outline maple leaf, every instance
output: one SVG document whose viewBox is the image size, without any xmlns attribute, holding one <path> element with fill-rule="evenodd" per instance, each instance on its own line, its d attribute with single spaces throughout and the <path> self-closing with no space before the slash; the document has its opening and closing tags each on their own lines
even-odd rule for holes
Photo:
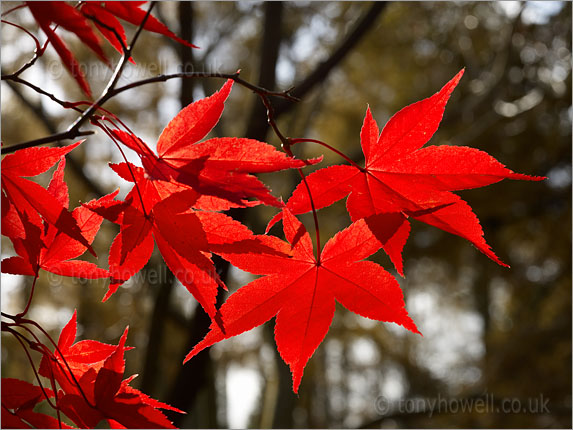
<svg viewBox="0 0 573 430">
<path fill-rule="evenodd" d="M 79 39 L 96 53 L 100 59 L 109 65 L 109 61 L 104 53 L 99 39 L 92 29 L 88 21 L 77 9 L 62 1 L 30 1 L 26 3 L 34 18 L 42 29 L 50 42 L 60 57 L 64 65 L 77 82 L 84 93 L 91 98 L 91 91 L 82 68 L 73 54 L 61 38 L 56 34 L 55 29 L 50 27 L 52 23 L 76 34 Z"/>
<path fill-rule="evenodd" d="M 29 221 L 29 225 L 41 226 L 42 222 L 40 216 L 59 231 L 84 246 L 95 256 L 90 243 L 84 236 L 75 218 L 53 194 L 38 184 L 22 177 L 36 176 L 48 170 L 63 156 L 79 145 L 81 141 L 74 144 L 59 148 L 50 148 L 46 147 L 22 149 L 6 156 L 1 162 L 1 170 L 2 188 L 6 196 L 3 200 L 13 207 L 17 216 L 11 218 L 11 222 L 6 222 L 6 230 L 4 216 L 7 212 L 3 210 L 2 227 L 2 234 L 12 238 L 16 237 L 25 238 L 25 230 L 24 223 Z"/>
<path fill-rule="evenodd" d="M 468 204 L 452 191 L 481 187 L 507 179 L 539 181 L 545 178 L 515 173 L 486 153 L 475 148 L 451 146 L 432 146 L 421 148 L 428 142 L 439 126 L 449 97 L 463 75 L 463 69 L 438 92 L 430 97 L 406 107 L 393 116 L 380 133 L 368 107 L 360 135 L 360 140 L 365 159 L 365 168 L 355 165 L 338 165 L 319 170 L 305 177 L 316 209 L 325 207 L 347 196 L 347 209 L 353 221 L 379 214 L 399 213 L 434 226 L 467 239 L 479 250 L 498 264 L 506 266 L 494 253 L 486 242 L 478 219 Z M 295 189 L 286 206 L 296 215 L 312 210 L 306 185 L 302 183 Z M 401 251 L 408 234 L 405 229 L 400 240 L 393 243 L 389 255 L 400 274 L 403 274 Z M 281 216 L 280 212 L 269 224 L 267 231 Z"/>
<path fill-rule="evenodd" d="M 26 220 L 24 224 L 25 234 L 10 238 L 18 255 L 2 260 L 2 272 L 6 273 L 37 276 L 40 268 L 58 275 L 93 279 L 109 277 L 108 271 L 100 268 L 90 262 L 72 259 L 81 255 L 87 250 L 86 246 L 69 237 L 53 225 L 37 226 Z M 88 245 L 92 243 L 98 231 L 102 221 L 102 217 L 84 207 L 80 206 L 73 210 L 72 215 Z M 57 202 L 67 209 L 69 204 L 68 189 L 64 179 L 65 159 L 62 155 L 58 166 L 53 175 L 47 191 L 52 194 Z M 14 207 L 10 204 L 5 218 L 7 225 L 17 224 L 18 216 Z M 108 196 L 100 199 L 101 203 L 111 199 L 115 196 Z"/>
<path fill-rule="evenodd" d="M 103 2 L 82 2 L 80 6 L 81 11 L 87 18 L 94 18 L 94 24 L 102 34 L 108 41 L 118 52 L 123 53 L 123 47 L 128 45 L 124 29 L 118 18 L 139 26 L 146 15 L 147 11 L 140 8 L 147 1 L 105 1 Z M 152 15 L 149 15 L 143 28 L 148 31 L 164 35 L 188 47 L 196 48 L 198 47 L 178 37 L 156 18 Z M 119 35 L 121 42 L 117 39 Z"/>
<path fill-rule="evenodd" d="M 383 240 L 371 234 L 364 220 L 357 221 L 328 241 L 318 259 L 314 257 L 312 240 L 304 227 L 286 207 L 283 211 L 283 225 L 285 235 L 290 244 L 272 236 L 259 236 L 260 243 L 273 249 L 275 253 L 267 253 L 240 242 L 233 246 L 229 246 L 220 255 L 237 267 L 255 274 L 268 275 L 257 279 L 241 288 L 227 299 L 219 310 L 225 332 L 217 324 L 212 323 L 208 334 L 186 357 L 185 362 L 205 348 L 215 343 L 261 325 L 276 315 L 275 338 L 280 355 L 290 367 L 293 379 L 293 391 L 297 393 L 305 365 L 325 336 L 334 315 L 335 301 L 358 315 L 377 320 L 397 323 L 414 332 L 419 333 L 415 325 L 405 310 L 402 292 L 396 280 L 380 266 L 372 262 L 362 260 L 377 251 L 383 244 Z M 396 215 L 393 223 L 386 223 L 386 240 L 394 235 L 404 221 L 402 217 Z"/>
<path fill-rule="evenodd" d="M 102 367 L 104 362 L 113 352 L 117 346 L 107 344 L 93 340 L 84 340 L 74 343 L 77 333 L 77 311 L 74 312 L 72 316 L 61 332 L 58 340 L 56 353 L 51 357 L 43 355 L 39 370 L 39 374 L 49 378 L 53 375 L 62 389 L 67 393 L 80 393 L 74 382 L 67 374 L 68 369 L 75 375 L 81 376 L 86 373 L 91 369 L 97 372 Z"/>
<path fill-rule="evenodd" d="M 240 223 L 222 214 L 211 212 L 198 212 L 188 207 L 196 197 L 196 193 L 190 189 L 172 193 L 170 188 L 162 189 L 161 184 L 145 180 L 143 169 L 131 165 L 131 170 L 137 179 L 138 187 L 131 190 L 124 201 L 106 200 L 84 204 L 87 208 L 120 225 L 120 231 L 111 245 L 109 256 L 110 286 L 103 300 L 107 300 L 122 284 L 140 270 L 148 261 L 152 253 L 155 241 L 164 260 L 171 271 L 196 299 L 213 319 L 216 314 L 216 297 L 219 286 L 226 288 L 217 274 L 210 257 L 210 244 L 218 245 L 251 238 L 253 234 Z M 112 166 L 123 175 L 126 164 Z"/>
<path fill-rule="evenodd" d="M 48 415 L 33 411 L 34 407 L 48 396 L 48 398 L 54 397 L 52 390 L 33 385 L 27 382 L 13 378 L 2 378 L 1 383 L 2 392 L 1 399 L 2 407 L 1 418 L 2 428 L 73 428 L 63 423 L 59 424 L 58 420 Z"/>
<path fill-rule="evenodd" d="M 131 348 L 125 346 L 127 335 L 127 328 L 123 334 L 118 345 L 110 345 L 91 340 L 85 340 L 74 343 L 77 330 L 77 311 L 63 329 L 58 341 L 58 349 L 51 359 L 43 355 L 39 374 L 48 377 L 54 376 L 63 391 L 58 395 L 60 409 L 77 425 L 84 428 L 93 428 L 104 418 L 114 428 L 173 428 L 172 424 L 159 409 L 171 410 L 180 413 L 184 412 L 151 398 L 128 384 L 136 377 L 123 378 L 125 367 L 124 353 Z M 69 375 L 70 370 L 74 378 Z"/>
<path fill-rule="evenodd" d="M 101 41 L 90 25 L 88 18 L 92 18 L 95 25 L 108 42 L 120 53 L 124 52 L 122 45 L 127 46 L 125 31 L 118 18 L 139 26 L 147 12 L 141 8 L 145 1 L 135 1 L 81 2 L 79 9 L 72 6 L 62 1 L 28 1 L 26 3 L 34 18 L 60 57 L 63 63 L 82 90 L 88 97 L 92 97 L 91 90 L 83 70 L 75 56 L 62 39 L 51 26 L 53 24 L 73 33 L 86 45 L 95 52 L 100 59 L 109 66 L 110 62 L 103 50 Z M 144 26 L 145 30 L 165 35 L 187 46 L 196 48 L 196 46 L 178 37 L 153 16 L 149 15 Z"/>
<path fill-rule="evenodd" d="M 200 194 L 194 204 L 194 208 L 210 210 L 226 210 L 232 207 L 247 207 L 259 202 L 279 207 L 283 206 L 252 173 L 273 172 L 290 168 L 298 168 L 318 162 L 322 159 L 306 160 L 299 160 L 278 151 L 271 145 L 251 139 L 237 138 L 216 138 L 197 143 L 212 130 L 219 120 L 224 108 L 224 103 L 232 89 L 233 81 L 229 79 L 217 93 L 192 103 L 186 107 L 170 121 L 161 134 L 157 143 L 158 156 L 140 139 L 133 134 L 117 130 L 112 132 L 124 144 L 136 152 L 140 157 L 148 178 L 155 181 L 171 182 L 172 186 L 193 189 Z M 248 201 L 249 198 L 256 198 L 256 202 Z M 124 179 L 133 180 L 124 175 Z"/>
</svg>

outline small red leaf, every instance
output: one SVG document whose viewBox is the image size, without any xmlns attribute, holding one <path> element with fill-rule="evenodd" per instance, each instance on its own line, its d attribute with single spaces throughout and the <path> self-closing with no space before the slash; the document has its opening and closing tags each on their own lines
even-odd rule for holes
<svg viewBox="0 0 573 430">
<path fill-rule="evenodd" d="M 62 351 L 67 351 L 71 347 L 75 340 L 77 333 L 77 310 L 75 310 L 71 318 L 68 322 L 63 328 L 60 334 L 58 341 L 58 348 Z"/>
<path fill-rule="evenodd" d="M 229 95 L 233 85 L 233 80 L 227 80 L 223 87 L 216 93 L 206 98 L 193 102 L 183 109 L 179 113 L 164 129 L 159 138 L 157 145 L 157 152 L 161 158 L 172 157 L 176 157 L 178 152 L 183 148 L 186 148 L 204 138 L 218 122 L 224 109 L 224 103 Z"/>
<path fill-rule="evenodd" d="M 61 387 L 58 397 L 58 408 L 80 428 L 94 428 L 105 418 L 115 428 L 173 428 L 172 424 L 159 409 L 165 409 L 183 413 L 177 409 L 151 398 L 129 385 L 133 377 L 123 379 L 125 367 L 124 353 L 131 348 L 125 346 L 127 335 L 127 327 L 117 345 L 108 345 L 92 340 L 84 340 L 73 344 L 76 333 L 77 314 L 75 313 L 63 329 L 58 342 L 58 350 L 51 359 L 45 354 L 40 366 L 40 374 L 47 377 L 53 376 Z M 42 422 L 43 417 L 33 417 L 36 423 Z M 58 363 L 52 362 L 54 357 Z M 3 404 L 5 391 L 3 388 Z M 47 420 L 45 426 L 51 422 Z M 37 391 L 31 393 L 36 395 Z"/>
<path fill-rule="evenodd" d="M 36 176 L 47 171 L 59 161 L 61 157 L 67 154 L 83 142 L 79 141 L 74 144 L 62 147 L 35 147 L 22 149 L 7 155 L 2 160 L 2 174 L 9 176 L 24 176 L 28 177 L 32 176 Z"/>
<path fill-rule="evenodd" d="M 138 26 L 139 26 L 148 12 L 145 10 L 141 9 L 141 5 L 146 2 L 128 1 L 107 1 L 97 4 L 117 17 Z M 152 15 L 149 15 L 144 26 L 145 30 L 161 34 L 171 38 L 176 41 L 188 47 L 196 48 L 196 46 L 178 37 Z"/>
</svg>

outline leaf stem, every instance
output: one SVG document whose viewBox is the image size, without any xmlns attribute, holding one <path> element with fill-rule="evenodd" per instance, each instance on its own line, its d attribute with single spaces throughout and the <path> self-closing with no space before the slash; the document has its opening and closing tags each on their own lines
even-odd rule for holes
<svg viewBox="0 0 573 430">
<path fill-rule="evenodd" d="M 22 318 L 22 317 L 26 315 L 30 307 L 35 289 L 36 283 L 38 279 L 39 275 L 38 271 L 35 275 L 32 285 L 31 291 L 26 305 L 24 310 L 20 313 L 15 316 L 16 320 L 18 320 Z"/>
<path fill-rule="evenodd" d="M 51 401 L 40 379 L 32 358 L 25 344 L 24 343 L 24 339 L 28 344 L 31 341 L 23 335 L 9 326 L 12 324 L 8 324 L 2 321 L 2 331 L 6 331 L 12 334 L 21 345 L 29 361 L 36 379 L 41 390 L 48 403 L 53 409 L 57 409 L 57 405 L 54 405 Z"/>
<path fill-rule="evenodd" d="M 113 33 L 118 42 L 121 46 L 123 51 L 125 52 L 129 49 L 128 48 L 125 44 L 125 43 L 121 36 L 118 32 L 115 27 L 108 25 L 104 22 L 99 19 L 95 16 L 88 14 L 84 13 L 81 9 L 82 14 L 87 18 L 93 21 L 98 25 L 104 28 Z"/>
<path fill-rule="evenodd" d="M 109 128 L 105 124 L 97 123 L 112 140 L 119 150 L 126 164 L 134 182 L 136 190 L 138 194 L 141 204 L 144 215 L 147 220 L 148 214 L 145 208 L 145 206 L 141 191 L 130 164 L 124 152 L 119 143 Z"/>
<path fill-rule="evenodd" d="M 315 206 L 310 188 L 306 179 L 306 177 L 301 168 L 297 168 L 298 171 L 307 190 L 312 210 L 314 223 L 315 227 L 316 245 L 317 250 L 316 255 L 317 264 L 320 265 L 322 248 L 321 245 L 319 224 L 318 219 L 317 212 Z"/>
<path fill-rule="evenodd" d="M 0 15 L 3 17 L 11 13 L 16 10 L 17 10 L 26 6 L 26 4 L 24 3 L 21 4 L 16 6 L 12 8 L 7 11 L 4 12 Z"/>
<path fill-rule="evenodd" d="M 16 77 L 22 73 L 34 64 L 40 56 L 42 56 L 49 42 L 49 40 L 46 41 L 43 47 L 41 45 L 38 39 L 29 31 L 23 27 L 19 25 L 6 20 L 1 20 L 2 23 L 10 25 L 15 27 L 23 31 L 32 38 L 36 46 L 34 51 L 34 55 L 28 62 L 23 65 L 15 72 L 11 74 L 7 75 L 2 75 L 1 78 L 2 80 L 6 79 L 10 79 Z M 14 10 L 19 7 L 11 9 Z M 21 7 L 25 5 L 21 5 Z"/>
<path fill-rule="evenodd" d="M 18 325 L 22 327 L 28 331 L 33 334 L 30 329 L 29 329 L 22 324 L 29 324 L 37 328 L 48 340 L 54 347 L 55 351 L 59 354 L 64 364 L 66 369 L 71 377 L 67 380 L 71 380 L 77 387 L 82 396 L 86 402 L 90 407 L 95 408 L 95 406 L 90 402 L 82 388 L 79 382 L 72 371 L 64 355 L 59 348 L 57 344 L 49 334 L 40 324 L 35 321 L 28 319 L 23 319 L 23 318 L 18 321 Z M 62 365 L 52 353 L 48 350 L 50 356 L 56 358 L 56 362 L 59 367 L 64 370 Z M 46 348 L 46 346 L 42 345 Z"/>
<path fill-rule="evenodd" d="M 358 169 L 363 172 L 367 171 L 355 162 L 349 157 L 340 151 L 328 144 L 322 141 L 314 139 L 306 138 L 293 138 L 288 140 L 291 146 L 297 143 L 301 143 L 305 142 L 316 143 L 326 148 L 340 156 L 350 163 L 350 164 Z"/>
</svg>

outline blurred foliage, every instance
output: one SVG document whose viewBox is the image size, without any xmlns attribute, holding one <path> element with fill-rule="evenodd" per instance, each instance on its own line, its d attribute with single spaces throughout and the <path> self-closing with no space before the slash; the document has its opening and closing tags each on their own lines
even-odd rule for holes
<svg viewBox="0 0 573 430">
<path fill-rule="evenodd" d="M 499 267 L 459 238 L 415 222 L 404 252 L 406 278 L 401 280 L 410 313 L 425 337 L 415 336 L 398 327 L 371 322 L 339 308 L 329 334 L 307 366 L 298 398 L 278 381 L 282 363 L 276 359 L 270 330 L 258 329 L 213 347 L 209 353 L 215 364 L 214 392 L 200 394 L 182 427 L 207 426 L 205 416 L 212 415 L 219 426 L 288 427 L 437 427 L 480 428 L 571 427 L 571 3 L 545 2 L 398 2 L 389 4 L 356 49 L 278 124 L 287 136 L 321 139 L 362 162 L 358 133 L 368 103 L 381 127 L 400 108 L 434 93 L 462 67 L 467 71 L 448 104 L 442 125 L 430 143 L 472 146 L 486 151 L 517 172 L 549 176 L 545 183 L 505 182 L 483 189 L 462 192 L 482 222 L 488 243 L 512 269 Z M 105 282 L 83 282 L 41 275 L 30 315 L 56 335 L 77 307 L 81 336 L 113 344 L 129 324 L 129 344 L 138 348 L 128 354 L 128 372 L 139 373 L 143 369 L 151 315 L 158 288 L 172 281 L 158 254 L 145 272 L 128 283 L 105 304 L 99 302 L 106 288 Z M 193 2 L 195 58 L 191 69 L 230 73 L 240 68 L 245 79 L 256 82 L 260 39 L 263 23 L 263 4 L 251 2 Z M 359 2 L 288 2 L 285 7 L 277 74 L 279 90 L 295 85 L 329 55 L 369 5 Z M 124 93 L 105 105 L 152 146 L 162 129 L 179 110 L 180 81 L 174 80 Z M 24 87 L 20 94 L 44 113 L 43 122 L 2 82 L 2 142 L 8 145 L 47 134 L 46 121 L 63 130 L 75 116 Z M 166 336 L 156 360 L 156 383 L 149 395 L 165 399 L 181 364 L 189 322 L 197 307 L 183 287 L 175 285 L 164 329 Z M 121 83 L 182 69 L 176 46 L 168 39 L 144 32 L 135 51 L 136 66 L 129 66 Z M 121 157 L 102 133 L 89 137 L 78 151 L 86 175 L 107 191 L 126 186 L 106 166 Z M 76 101 L 82 97 L 51 49 L 24 77 L 61 97 Z M 247 109 L 260 100 L 236 85 L 216 133 L 237 136 L 245 133 Z M 3 73 L 17 68 L 31 56 L 32 42 L 18 30 L 3 24 Z M 12 338 L 2 337 L 2 375 L 31 380 L 28 367 Z M 67 39 L 85 68 L 96 95 L 112 74 L 72 37 Z M 20 310 L 29 291 L 29 281 L 2 274 L 2 310 Z M 444 407 L 428 410 L 430 400 L 493 398 L 494 410 L 462 412 Z M 324 239 L 350 223 L 342 202 L 319 212 Z M 292 173 L 264 175 L 276 195 L 286 198 L 299 179 Z M 74 203 L 96 197 L 69 169 L 66 174 Z M 94 245 L 103 266 L 115 226 L 105 223 Z M 248 209 L 246 223 L 261 234 L 273 209 Z M 155 12 L 177 33 L 178 9 L 173 3 L 161 3 Z M 220 86 L 221 80 L 196 80 L 194 98 L 209 94 Z M 504 399 L 517 400 L 530 412 L 502 413 L 496 410 Z M 324 154 L 322 147 L 303 143 L 294 151 L 303 157 Z M 252 277 L 233 269 L 228 284 L 232 292 Z M 28 11 L 18 10 L 8 18 L 35 30 Z M 286 408 L 287 421 L 272 421 L 276 408 Z M 336 154 L 325 153 L 324 165 L 343 162 Z M 392 272 L 389 260 L 380 253 L 374 258 Z M 276 404 L 280 392 L 293 398 L 288 404 Z M 2 238 L 2 256 L 11 254 L 10 244 Z M 540 396 L 548 400 L 547 409 L 535 408 Z M 17 4 L 3 1 L 3 12 Z M 277 144 L 277 139 L 269 134 L 268 141 Z M 309 231 L 313 224 L 303 216 Z"/>
</svg>

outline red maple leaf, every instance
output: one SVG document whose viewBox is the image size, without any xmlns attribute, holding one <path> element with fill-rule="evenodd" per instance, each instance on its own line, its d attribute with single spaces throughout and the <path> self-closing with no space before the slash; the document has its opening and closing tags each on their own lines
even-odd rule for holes
<svg viewBox="0 0 573 430">
<path fill-rule="evenodd" d="M 365 168 L 355 165 L 337 165 L 316 171 L 306 178 L 316 209 L 325 207 L 349 195 L 347 209 L 353 221 L 378 214 L 399 213 L 434 226 L 467 239 L 483 253 L 500 265 L 504 265 L 494 253 L 486 242 L 478 219 L 468 204 L 452 191 L 481 187 L 498 182 L 506 178 L 520 180 L 541 180 L 545 178 L 515 173 L 486 153 L 475 148 L 452 146 L 432 146 L 421 148 L 427 143 L 439 126 L 449 97 L 463 75 L 463 69 L 438 92 L 430 97 L 406 107 L 393 116 L 380 133 L 368 107 L 360 135 L 361 143 L 365 158 Z M 300 183 L 286 205 L 296 215 L 312 210 L 306 184 Z M 402 239 L 393 244 L 392 250 L 389 254 L 398 271 L 402 274 L 401 249 L 409 233 L 404 229 Z M 269 228 L 282 217 L 280 213 L 269 224 Z"/>
<path fill-rule="evenodd" d="M 1 399 L 2 409 L 1 416 L 2 428 L 51 428 L 55 429 L 60 428 L 73 428 L 46 414 L 34 411 L 33 408 L 47 397 L 51 399 L 54 395 L 52 390 L 33 385 L 24 381 L 12 378 L 2 378 L 1 383 L 2 392 Z"/>
<path fill-rule="evenodd" d="M 2 272 L 7 273 L 36 276 L 41 269 L 64 276 L 87 278 L 91 279 L 109 277 L 108 271 L 100 268 L 90 262 L 73 259 L 83 254 L 87 250 L 86 246 L 71 238 L 51 224 L 37 225 L 26 219 L 23 224 L 24 234 L 12 234 L 11 240 L 18 256 L 10 257 L 2 260 Z M 88 244 L 92 243 L 98 231 L 102 221 L 102 217 L 84 207 L 80 206 L 74 209 L 71 214 Z M 55 171 L 47 190 L 54 197 L 57 202 L 67 209 L 69 205 L 68 189 L 64 179 L 65 159 L 62 155 L 58 167 Z M 2 221 L 9 231 L 11 226 L 18 225 L 20 220 L 17 210 L 7 201 L 8 206 Z M 100 202 L 112 199 L 114 195 L 101 198 Z"/>
<path fill-rule="evenodd" d="M 215 315 L 215 302 L 218 286 L 221 283 L 211 261 L 205 234 L 200 221 L 194 211 L 188 209 L 189 202 L 196 198 L 192 189 L 162 196 L 157 193 L 157 188 L 149 181 L 144 180 L 142 169 L 131 166 L 138 178 L 138 188 L 133 188 L 123 201 L 109 200 L 84 204 L 87 208 L 120 225 L 120 231 L 111 245 L 109 257 L 110 286 L 103 300 L 105 301 L 127 280 L 142 269 L 151 256 L 154 246 L 154 238 L 167 265 L 176 276 L 188 289 L 211 316 Z"/>
<path fill-rule="evenodd" d="M 234 82 L 229 79 L 217 93 L 192 103 L 180 111 L 164 129 L 157 142 L 157 155 L 140 139 L 133 134 L 118 130 L 113 131 L 114 136 L 139 155 L 146 173 L 146 179 L 170 183 L 171 188 L 192 189 L 199 193 L 197 201 L 192 203 L 195 208 L 210 210 L 226 210 L 232 207 L 240 207 L 251 206 L 259 202 L 279 207 L 283 206 L 252 173 L 273 172 L 290 168 L 298 168 L 317 163 L 321 159 L 307 160 L 299 160 L 278 151 L 269 144 L 251 139 L 239 138 L 215 138 L 200 142 L 216 125 L 223 111 L 225 101 L 229 95 Z M 134 181 L 133 176 L 125 167 L 121 175 L 124 179 Z M 255 197 L 255 202 L 247 200 Z"/>
<path fill-rule="evenodd" d="M 227 299 L 220 309 L 220 314 L 225 333 L 217 323 L 212 323 L 208 334 L 186 357 L 185 362 L 205 348 L 219 341 L 239 334 L 262 324 L 276 315 L 275 338 L 280 355 L 291 368 L 293 379 L 293 390 L 297 393 L 305 365 L 325 336 L 332 320 L 336 301 L 358 315 L 377 320 L 397 323 L 414 332 L 419 332 L 405 310 L 401 289 L 396 280 L 380 266 L 372 262 L 362 260 L 375 252 L 398 231 L 404 219 L 397 215 L 385 224 L 385 240 L 373 235 L 364 220 L 357 221 L 328 241 L 319 257 L 315 258 L 311 239 L 303 225 L 285 208 L 283 212 L 284 233 L 290 244 L 272 236 L 258 236 L 259 244 L 251 240 L 228 246 L 219 254 L 237 267 L 252 273 L 268 275 L 257 279 L 241 288 Z M 262 251 L 259 246 L 266 247 L 274 252 Z"/>
<path fill-rule="evenodd" d="M 60 57 L 64 65 L 76 80 L 84 93 L 91 98 L 91 90 L 81 67 L 74 55 L 69 49 L 62 39 L 57 35 L 55 29 L 50 26 L 54 24 L 76 34 L 80 40 L 94 51 L 103 62 L 110 64 L 101 46 L 100 40 L 93 30 L 88 21 L 77 9 L 62 1 L 30 1 L 26 3 L 34 18 L 42 29 L 50 42 Z"/>
<path fill-rule="evenodd" d="M 82 2 L 79 9 L 72 6 L 62 1 L 30 1 L 26 4 L 37 22 L 60 57 L 62 62 L 87 96 L 91 97 L 91 90 L 83 70 L 76 58 L 62 39 L 56 32 L 56 27 L 60 27 L 75 34 L 86 45 L 95 52 L 102 61 L 109 65 L 110 63 L 104 52 L 99 38 L 92 28 L 87 18 L 91 18 L 95 25 L 112 46 L 120 53 L 124 52 L 123 46 L 127 46 L 125 31 L 118 18 L 139 26 L 148 12 L 140 8 L 146 1 L 136 1 Z M 178 37 L 151 14 L 147 19 L 144 26 L 145 30 L 165 35 L 187 46 L 196 48 L 196 46 Z"/>
<path fill-rule="evenodd" d="M 151 398 L 129 385 L 135 376 L 123 379 L 125 367 L 124 351 L 131 349 L 125 346 L 127 335 L 127 328 L 124 332 L 117 346 L 104 344 L 93 340 L 86 340 L 74 343 L 77 329 L 77 315 L 75 311 L 73 315 L 62 331 L 58 343 L 58 348 L 51 359 L 44 355 L 40 368 L 40 374 L 56 380 L 61 388 L 58 404 L 61 409 L 74 423 L 83 428 L 93 428 L 104 418 L 114 428 L 173 428 L 172 424 L 159 409 L 165 409 L 183 413 L 184 412 Z"/>
<path fill-rule="evenodd" d="M 58 231 L 83 245 L 95 256 L 89 241 L 84 237 L 76 219 L 53 194 L 38 184 L 22 177 L 26 176 L 36 176 L 48 170 L 63 156 L 79 145 L 81 141 L 69 146 L 58 148 L 50 148 L 46 147 L 22 149 L 6 156 L 1 162 L 1 174 L 3 194 L 2 227 L 2 234 L 12 238 L 22 238 L 26 236 L 24 223 L 28 222 L 29 225 L 42 226 L 41 216 L 46 223 L 55 227 Z M 12 216 L 10 221 L 5 220 L 8 207 L 4 206 L 12 206 L 17 216 Z"/>
<path fill-rule="evenodd" d="M 65 393 L 80 393 L 74 381 L 69 376 L 69 372 L 80 377 L 91 369 L 93 369 L 97 372 L 103 366 L 103 362 L 111 355 L 116 348 L 116 346 L 103 343 L 93 340 L 84 340 L 74 343 L 77 333 L 77 312 L 75 311 L 70 320 L 63 328 L 58 340 L 56 353 L 51 356 L 43 355 L 39 370 L 40 375 L 50 378 L 53 376 Z"/>
<path fill-rule="evenodd" d="M 140 8 L 147 1 L 105 1 L 103 2 L 82 2 L 80 6 L 80 10 L 87 18 L 92 18 L 95 25 L 102 34 L 108 41 L 118 52 L 123 53 L 123 47 L 128 45 L 124 29 L 118 18 L 139 26 L 146 15 L 147 11 Z M 198 47 L 178 37 L 156 18 L 152 15 L 149 15 L 143 28 L 148 31 L 164 35 L 188 47 L 196 48 Z M 117 39 L 119 35 L 121 42 Z"/>
<path fill-rule="evenodd" d="M 162 183 L 145 180 L 143 169 L 130 165 L 131 170 L 137 179 L 138 188 L 133 188 L 123 201 L 119 201 L 107 199 L 85 204 L 87 208 L 120 225 L 120 231 L 111 245 L 109 256 L 110 286 L 103 300 L 105 301 L 127 280 L 142 269 L 151 256 L 155 241 L 164 260 L 171 271 L 196 299 L 213 319 L 216 314 L 215 302 L 219 285 L 225 287 L 216 272 L 211 259 L 210 247 L 251 238 L 253 234 L 240 223 L 222 214 L 214 212 L 200 212 L 188 208 L 197 197 L 196 193 L 189 189 L 171 194 L 169 186 L 166 190 L 161 188 Z M 123 166 L 113 165 L 114 170 L 122 171 Z"/>
</svg>

